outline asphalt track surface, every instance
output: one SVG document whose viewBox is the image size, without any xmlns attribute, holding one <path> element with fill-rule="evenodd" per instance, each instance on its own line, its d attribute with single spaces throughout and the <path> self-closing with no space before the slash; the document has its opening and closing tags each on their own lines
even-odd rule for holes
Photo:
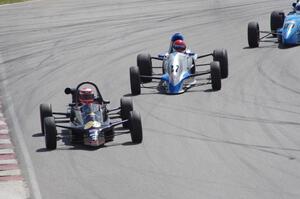
<svg viewBox="0 0 300 199">
<path fill-rule="evenodd" d="M 259 49 L 248 49 L 246 30 L 248 21 L 259 21 L 262 29 L 269 30 L 269 16 L 271 11 L 280 9 L 289 10 L 291 1 L 283 0 L 250 0 L 244 1 L 234 0 L 222 1 L 216 0 L 162 1 L 130 0 L 126 1 L 118 0 L 107 1 L 93 0 L 44 0 L 0 7 L 1 86 L 3 95 L 7 97 L 6 104 L 14 133 L 22 134 L 23 140 L 14 140 L 24 144 L 28 151 L 27 163 L 33 163 L 26 173 L 33 182 L 34 196 L 46 199 L 61 198 L 99 198 L 103 199 L 132 198 L 181 198 L 229 199 L 240 198 L 288 198 L 300 199 L 300 100 L 300 76 L 299 57 L 300 47 L 282 49 L 275 43 L 263 43 Z M 144 142 L 138 145 L 130 145 L 130 135 L 120 136 L 103 148 L 92 150 L 80 147 L 66 146 L 60 140 L 57 151 L 45 151 L 44 138 L 40 136 L 39 103 L 51 103 L 54 109 L 63 111 L 70 98 L 63 93 L 64 88 L 86 80 L 97 83 L 105 98 L 111 100 L 112 107 L 118 106 L 120 97 L 130 93 L 129 80 L 129 67 L 136 64 L 136 55 L 144 51 L 156 55 L 167 50 L 171 33 L 183 32 L 190 48 L 200 54 L 211 52 L 214 48 L 227 48 L 229 55 L 229 78 L 222 82 L 222 91 L 211 93 L 209 85 L 196 88 L 185 94 L 174 96 L 159 94 L 154 90 L 142 90 L 142 95 L 133 98 L 135 109 L 141 113 L 144 132 Z"/>
</svg>

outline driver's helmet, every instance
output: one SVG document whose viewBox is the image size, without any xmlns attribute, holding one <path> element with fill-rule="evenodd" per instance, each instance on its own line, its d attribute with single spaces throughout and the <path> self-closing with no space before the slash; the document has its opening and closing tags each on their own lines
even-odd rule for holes
<svg viewBox="0 0 300 199">
<path fill-rule="evenodd" d="M 295 9 L 296 13 L 300 14 L 300 2 L 296 4 Z"/>
<path fill-rule="evenodd" d="M 79 101 L 83 104 L 90 104 L 94 102 L 94 94 L 92 89 L 90 88 L 83 88 L 79 90 Z"/>
<path fill-rule="evenodd" d="M 171 37 L 171 41 L 172 43 L 176 41 L 177 40 L 184 40 L 184 38 L 182 34 L 180 33 L 176 33 Z"/>
<path fill-rule="evenodd" d="M 186 49 L 186 45 L 184 41 L 182 40 L 176 40 L 173 44 L 173 49 L 177 52 L 184 52 Z"/>
</svg>

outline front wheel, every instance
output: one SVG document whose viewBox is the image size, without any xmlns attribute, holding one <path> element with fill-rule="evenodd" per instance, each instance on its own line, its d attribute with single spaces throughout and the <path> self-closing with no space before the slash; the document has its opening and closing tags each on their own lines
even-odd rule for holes
<svg viewBox="0 0 300 199">
<path fill-rule="evenodd" d="M 248 43 L 250 48 L 255 48 L 259 46 L 260 35 L 259 24 L 256 22 L 250 22 L 248 25 Z"/>
<path fill-rule="evenodd" d="M 43 135 L 45 134 L 44 127 L 44 119 L 47 117 L 52 117 L 53 113 L 52 115 L 52 108 L 51 104 L 40 104 L 40 117 L 41 127 L 41 131 Z"/>
<path fill-rule="evenodd" d="M 110 142 L 114 140 L 114 135 L 115 137 L 114 133 L 114 129 L 111 130 L 106 132 L 105 133 L 105 142 Z"/>
<path fill-rule="evenodd" d="M 282 45 L 283 44 L 282 35 L 283 34 L 278 34 L 277 37 L 279 45 Z"/>
<path fill-rule="evenodd" d="M 127 97 L 122 97 L 120 101 L 121 110 L 120 112 L 121 118 L 124 122 L 124 120 L 129 120 L 131 110 L 132 112 L 133 110 L 133 106 L 132 99 Z M 130 122 L 125 122 L 124 124 L 123 122 L 123 127 L 126 128 L 128 128 L 129 125 L 127 124 Z"/>
<path fill-rule="evenodd" d="M 211 62 L 210 66 L 211 70 L 211 80 L 212 88 L 215 92 L 216 91 L 221 89 L 221 75 L 219 62 Z"/>
<path fill-rule="evenodd" d="M 139 69 L 140 68 L 132 66 L 134 67 L 130 67 L 130 77 L 131 91 L 132 95 L 139 95 L 141 93 L 141 89 L 140 87 L 141 81 L 140 76 Z"/>
<path fill-rule="evenodd" d="M 280 11 L 274 11 L 271 13 L 270 20 L 270 26 L 273 37 L 276 37 L 277 29 L 282 28 L 283 26 L 284 21 L 285 17 L 285 16 L 284 12 Z"/>
<path fill-rule="evenodd" d="M 55 123 L 54 117 L 46 117 L 44 121 L 45 139 L 46 147 L 47 149 L 52 150 L 56 149 L 57 145 L 57 131 Z"/>
<path fill-rule="evenodd" d="M 140 114 L 135 111 L 131 111 L 130 113 L 130 117 L 129 119 L 130 123 L 129 128 L 130 126 L 130 131 L 131 135 L 132 143 L 137 144 L 141 143 L 143 139 L 142 126 Z"/>
<path fill-rule="evenodd" d="M 213 51 L 213 59 L 214 61 L 218 61 L 220 64 L 221 74 L 221 78 L 224 79 L 228 77 L 228 54 L 226 49 L 217 49 Z"/>
</svg>

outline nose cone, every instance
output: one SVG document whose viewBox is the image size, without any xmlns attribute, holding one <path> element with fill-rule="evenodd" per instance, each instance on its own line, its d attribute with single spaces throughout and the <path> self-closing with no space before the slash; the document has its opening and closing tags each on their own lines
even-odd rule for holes
<svg viewBox="0 0 300 199">
<path fill-rule="evenodd" d="M 174 87 L 178 82 L 177 83 L 178 79 L 178 78 L 176 73 L 174 72 L 170 74 L 169 79 L 169 83 L 173 85 Z"/>
<path fill-rule="evenodd" d="M 284 44 L 296 44 L 296 27 L 295 29 L 293 24 L 291 24 L 286 30 L 282 32 L 282 39 Z"/>
<path fill-rule="evenodd" d="M 175 85 L 171 83 L 170 85 L 169 83 L 169 92 L 172 93 L 178 93 L 180 90 L 180 84 Z"/>
<path fill-rule="evenodd" d="M 286 40 L 290 40 L 291 39 L 293 35 L 291 30 L 287 31 L 283 34 L 283 39 Z"/>
<path fill-rule="evenodd" d="M 99 146 L 105 143 L 105 141 L 104 137 L 101 133 L 100 134 L 98 130 L 94 129 L 93 129 L 89 131 L 86 137 L 85 142 L 86 145 L 95 146 Z"/>
<path fill-rule="evenodd" d="M 98 140 L 91 139 L 90 141 L 89 139 L 89 144 L 87 145 L 94 146 L 101 146 L 99 145 L 104 144 L 104 140 L 102 143 L 101 141 L 97 139 Z"/>
</svg>

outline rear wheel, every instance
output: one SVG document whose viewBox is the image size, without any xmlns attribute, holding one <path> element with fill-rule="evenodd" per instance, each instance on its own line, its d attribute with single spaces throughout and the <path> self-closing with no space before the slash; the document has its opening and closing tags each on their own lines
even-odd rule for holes
<svg viewBox="0 0 300 199">
<path fill-rule="evenodd" d="M 50 150 L 56 149 L 57 145 L 57 131 L 55 123 L 54 117 L 46 117 L 44 121 L 45 138 L 46 148 Z"/>
<path fill-rule="evenodd" d="M 47 117 L 52 117 L 53 113 L 52 115 L 52 109 L 51 104 L 40 104 L 40 117 L 41 127 L 41 131 L 43 135 L 45 134 L 44 127 L 44 119 Z"/>
<path fill-rule="evenodd" d="M 284 23 L 285 16 L 284 12 L 280 11 L 274 11 L 271 13 L 270 20 L 270 25 L 271 31 L 273 36 L 276 37 L 276 34 L 275 34 L 277 30 L 278 29 L 283 27 L 283 23 Z"/>
<path fill-rule="evenodd" d="M 140 71 L 140 75 L 151 76 L 152 76 L 152 62 L 151 55 L 149 54 L 139 54 L 137 57 L 137 65 Z M 142 83 L 147 83 L 152 81 L 152 79 L 150 78 L 146 78 L 142 77 L 141 80 Z"/>
<path fill-rule="evenodd" d="M 223 79 L 228 77 L 228 57 L 227 50 L 225 49 L 217 49 L 213 51 L 213 59 L 214 61 L 218 61 L 220 64 L 221 74 L 221 78 Z"/>
<path fill-rule="evenodd" d="M 210 66 L 211 70 L 211 80 L 212 88 L 215 92 L 216 91 L 221 89 L 221 75 L 219 62 L 211 62 Z"/>
<path fill-rule="evenodd" d="M 259 24 L 256 22 L 250 22 L 248 25 L 248 43 L 250 48 L 254 48 L 259 46 L 260 33 L 259 30 Z"/>
<path fill-rule="evenodd" d="M 121 110 L 120 113 L 122 120 L 129 120 L 130 114 L 130 113 L 133 109 L 133 106 L 132 99 L 127 97 L 122 97 L 120 101 Z M 128 128 L 128 123 L 130 122 L 125 122 L 124 124 L 123 122 L 123 127 L 126 128 Z"/>
<path fill-rule="evenodd" d="M 139 95 L 141 92 L 141 90 L 140 86 L 141 82 L 140 76 L 139 69 L 138 67 L 130 67 L 130 77 L 131 91 L 132 95 Z"/>
<path fill-rule="evenodd" d="M 131 138 L 133 143 L 137 144 L 141 143 L 143 139 L 142 126 L 140 114 L 135 111 L 131 111 L 130 114 L 130 128 Z"/>
</svg>

